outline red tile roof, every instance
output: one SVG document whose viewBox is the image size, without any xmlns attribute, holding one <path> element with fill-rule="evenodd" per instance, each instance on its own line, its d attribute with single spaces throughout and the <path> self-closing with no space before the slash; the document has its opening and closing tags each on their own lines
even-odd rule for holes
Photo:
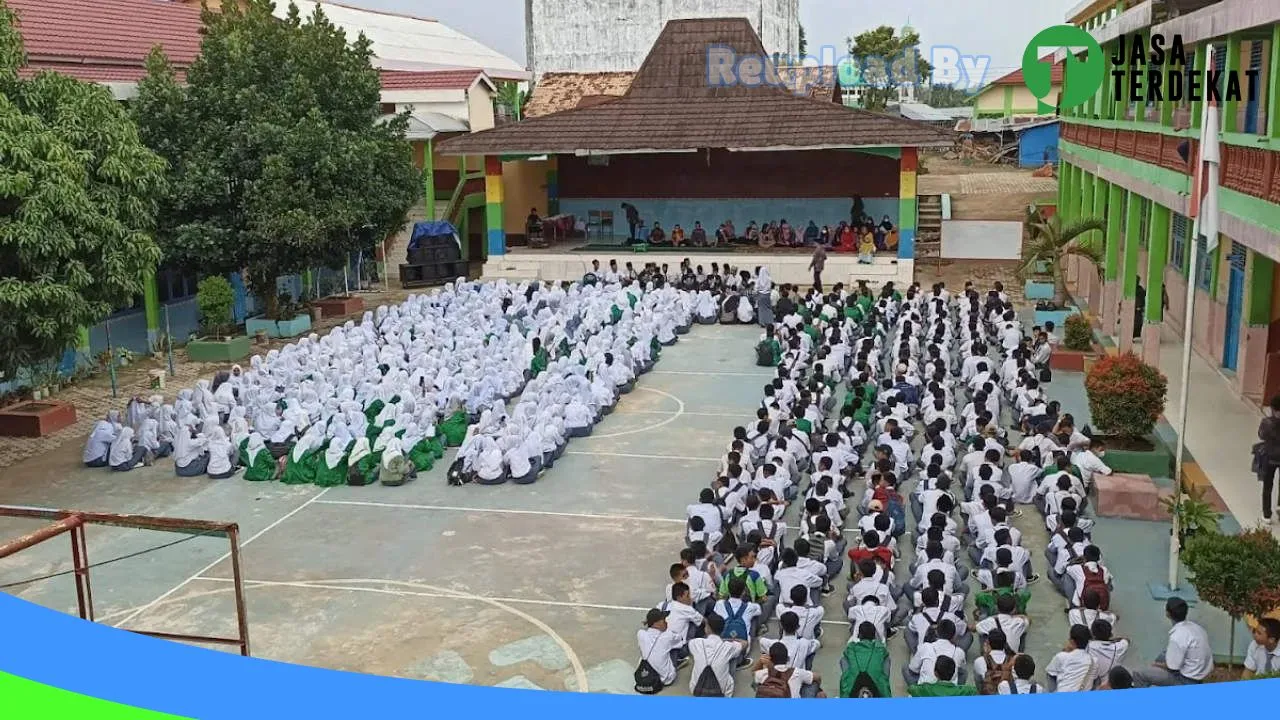
<svg viewBox="0 0 1280 720">
<path fill-rule="evenodd" d="M 1021 69 L 1018 69 L 993 81 L 989 86 L 1025 85 L 1024 77 Z M 1064 76 L 1064 63 L 1060 61 L 1054 64 L 1051 71 L 1051 84 L 1056 85 L 1062 85 Z"/>
<path fill-rule="evenodd" d="M 29 78 L 42 71 L 56 72 L 76 78 L 83 81 L 97 83 L 120 82 L 126 83 L 140 81 L 147 73 L 142 65 L 114 65 L 102 64 L 33 62 L 19 70 L 20 77 Z M 175 72 L 180 83 L 185 79 L 185 73 L 180 69 Z"/>
<path fill-rule="evenodd" d="M 380 70 L 381 84 L 383 90 L 453 90 L 468 89 L 483 72 L 479 69 L 464 69 L 466 70 L 410 71 Z"/>
<path fill-rule="evenodd" d="M 141 64 L 153 46 L 161 45 L 171 61 L 178 66 L 190 64 L 199 53 L 202 25 L 199 7 L 160 0 L 6 0 L 6 4 L 16 12 L 26 51 L 31 60 L 110 60 Z"/>
</svg>

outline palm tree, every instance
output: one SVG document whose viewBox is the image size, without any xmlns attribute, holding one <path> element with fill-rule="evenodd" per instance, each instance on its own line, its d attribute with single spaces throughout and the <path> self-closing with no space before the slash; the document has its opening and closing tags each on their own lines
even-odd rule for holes
<svg viewBox="0 0 1280 720">
<path fill-rule="evenodd" d="M 529 97 L 529 93 L 521 90 L 518 83 L 507 82 L 499 85 L 494 101 L 496 105 L 506 108 L 510 117 L 517 121 L 521 120 L 523 116 L 523 109 Z"/>
<path fill-rule="evenodd" d="M 1091 261 L 1096 269 L 1101 268 L 1104 254 L 1096 237 L 1089 234 L 1095 231 L 1104 232 L 1106 223 L 1096 218 L 1082 218 L 1064 224 L 1060 216 L 1056 215 L 1046 220 L 1037 212 L 1028 216 L 1028 238 L 1024 247 L 1024 260 L 1018 274 L 1024 278 L 1036 274 L 1036 268 L 1042 263 L 1046 263 L 1053 278 L 1054 290 L 1053 302 L 1059 307 L 1064 306 L 1067 294 L 1065 283 L 1065 261 L 1068 256 L 1078 256 Z"/>
</svg>

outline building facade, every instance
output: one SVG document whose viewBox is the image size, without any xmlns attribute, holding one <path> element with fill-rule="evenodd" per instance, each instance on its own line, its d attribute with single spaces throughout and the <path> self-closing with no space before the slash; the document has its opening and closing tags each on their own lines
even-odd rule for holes
<svg viewBox="0 0 1280 720">
<path fill-rule="evenodd" d="M 1022 119 L 1048 116 L 1052 116 L 1062 89 L 1064 70 L 1063 62 L 1054 63 L 1052 70 L 1050 95 L 1043 99 L 1049 110 L 1042 112 L 1037 97 L 1027 88 L 1023 74 L 1020 69 L 996 79 L 979 92 L 974 102 L 976 118 L 987 118 Z"/>
<path fill-rule="evenodd" d="M 609 72 L 638 70 L 650 48 L 669 21 L 680 19 L 746 17 L 762 40 L 766 53 L 795 57 L 799 47 L 799 0 L 596 0 L 586 3 L 569 0 L 526 0 L 526 49 L 529 67 L 535 78 L 550 72 Z"/>
<path fill-rule="evenodd" d="M 1121 36 L 1162 34 L 1168 43 L 1176 34 L 1188 48 L 1186 68 L 1163 68 L 1202 75 L 1211 53 L 1217 70 L 1259 70 L 1252 100 L 1246 87 L 1242 101 L 1226 101 L 1219 106 L 1221 135 L 1220 231 L 1217 246 L 1210 252 L 1205 238 L 1193 237 L 1189 205 L 1202 116 L 1202 101 L 1123 102 L 1104 89 L 1085 104 L 1064 110 L 1061 120 L 1059 209 L 1068 219 L 1095 217 L 1106 221 L 1106 231 L 1095 238 L 1105 249 L 1104 268 L 1078 267 L 1068 275 L 1077 282 L 1076 296 L 1101 318 L 1103 332 L 1116 336 L 1120 349 L 1139 351 L 1148 363 L 1157 363 L 1161 333 L 1182 337 L 1188 284 L 1194 286 L 1193 348 L 1228 377 L 1239 394 L 1257 402 L 1280 391 L 1280 294 L 1274 281 L 1275 264 L 1280 258 L 1280 152 L 1270 144 L 1280 138 L 1280 4 L 1241 0 L 1124 3 L 1098 0 L 1079 5 L 1067 19 L 1089 30 L 1109 55 Z M 1189 263 L 1193 243 L 1200 253 L 1195 268 Z"/>
</svg>

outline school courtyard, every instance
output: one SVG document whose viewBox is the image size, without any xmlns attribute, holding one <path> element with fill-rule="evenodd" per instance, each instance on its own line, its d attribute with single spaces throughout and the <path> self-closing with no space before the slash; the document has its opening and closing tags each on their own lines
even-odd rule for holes
<svg viewBox="0 0 1280 720">
<path fill-rule="evenodd" d="M 169 460 L 125 474 L 82 468 L 76 441 L 0 471 L 0 503 L 239 522 L 252 654 L 259 658 L 407 678 L 511 687 L 632 693 L 636 633 L 645 611 L 660 600 L 668 567 L 683 546 L 685 508 L 711 479 L 734 427 L 753 417 L 768 371 L 753 365 L 757 327 L 695 326 L 588 437 L 571 441 L 567 454 L 533 486 L 447 486 L 444 461 L 405 487 L 328 488 L 176 478 Z M 124 628 L 186 634 L 232 636 L 236 625 L 226 540 L 197 538 L 93 569 L 93 592 L 98 621 Z M 1121 615 L 1120 632 L 1134 642 L 1127 664 L 1140 667 L 1162 650 L 1168 625 L 1147 587 L 1165 575 L 1168 524 L 1101 518 L 1094 534 L 1116 579 L 1111 609 Z M 70 552 L 61 542 L 49 542 L 0 562 L 0 588 L 33 602 L 74 614 L 74 583 L 69 575 L 14 585 L 71 568 Z M 1042 670 L 1067 637 L 1063 600 L 1045 579 L 1033 586 L 1027 648 Z M 1229 412 L 1208 382 L 1196 382 L 1195 403 L 1217 403 L 1200 426 L 1193 424 L 1191 450 L 1208 470 L 1227 459 L 1206 450 L 1254 421 L 1245 414 Z M 87 533 L 88 558 L 95 564 L 171 543 L 181 535 L 95 527 Z M 830 694 L 836 690 L 839 655 L 848 636 L 842 579 L 826 605 L 823 646 L 814 664 Z M 1089 415 L 1080 374 L 1057 373 L 1048 392 L 1085 423 Z M 1040 573 L 1047 534 L 1037 512 L 1029 508 L 1015 521 Z M 1207 627 L 1217 652 L 1225 654 L 1230 620 L 1201 602 L 1192 615 Z M 901 635 L 890 640 L 895 695 L 906 693 L 899 669 L 909 658 Z M 0 537 L 12 538 L 40 527 L 40 521 L 0 520 Z M 1244 488 L 1216 482 L 1231 507 L 1246 502 Z M 688 668 L 668 693 L 688 693 Z M 907 549 L 897 568 L 900 582 L 913 553 Z M 1242 628 L 1236 643 L 1248 643 Z"/>
</svg>

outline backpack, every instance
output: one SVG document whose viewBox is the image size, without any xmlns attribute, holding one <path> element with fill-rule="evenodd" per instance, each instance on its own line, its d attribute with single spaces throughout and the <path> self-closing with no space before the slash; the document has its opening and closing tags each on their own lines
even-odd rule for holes
<svg viewBox="0 0 1280 720">
<path fill-rule="evenodd" d="M 726 599 L 725 604 L 727 615 L 725 619 L 722 636 L 726 640 L 748 640 L 749 633 L 744 616 L 748 605 L 746 601 L 741 602 L 736 611 L 732 607 Z"/>
<path fill-rule="evenodd" d="M 774 366 L 774 357 L 772 348 L 767 340 L 763 340 L 757 344 L 755 349 L 756 353 L 756 365 L 762 367 L 770 367 Z"/>
<path fill-rule="evenodd" d="M 724 692 L 715 673 L 710 664 L 704 647 L 703 651 L 704 659 L 707 664 L 699 675 L 693 688 L 692 695 L 695 697 L 725 697 Z"/>
<path fill-rule="evenodd" d="M 826 559 L 825 543 L 830 539 L 824 534 L 816 532 L 811 532 L 805 537 L 810 546 L 809 558 L 822 564 Z"/>
<path fill-rule="evenodd" d="M 930 621 L 923 638 L 921 638 L 921 643 L 931 643 L 937 640 L 936 630 L 945 613 L 939 608 L 937 618 L 929 619 L 927 613 L 922 610 L 921 613 L 926 619 Z"/>
<path fill-rule="evenodd" d="M 447 481 L 450 486 L 459 486 L 473 481 L 473 474 L 464 471 L 464 460 L 460 458 L 454 461 L 447 470 Z"/>
<path fill-rule="evenodd" d="M 756 690 L 755 698 L 771 698 L 788 699 L 792 697 L 789 682 L 795 672 L 793 667 L 784 672 L 779 672 L 770 666 L 767 670 L 767 678 L 759 684 Z"/>
<path fill-rule="evenodd" d="M 1013 682 L 1012 672 L 1015 658 L 1015 654 L 1006 650 L 1006 661 L 1001 664 L 996 664 L 990 653 L 984 653 L 983 657 L 986 664 L 986 670 L 979 689 L 981 695 L 993 695 L 998 694 L 999 683 L 1007 680 L 1012 688 Z"/>
<path fill-rule="evenodd" d="M 1104 611 L 1109 610 L 1110 591 L 1106 581 L 1105 574 L 1101 568 L 1091 571 L 1082 563 L 1081 568 L 1084 575 L 1081 591 L 1081 595 L 1092 590 L 1099 596 L 1099 609 Z"/>
<path fill-rule="evenodd" d="M 634 673 L 634 688 L 637 693 L 649 695 L 656 694 L 662 690 L 664 685 L 659 674 L 648 661 L 649 655 L 657 645 L 656 641 L 646 656 L 642 658 Z"/>
<path fill-rule="evenodd" d="M 885 508 L 894 524 L 894 533 L 901 533 L 906 528 L 905 519 L 905 509 L 902 497 L 894 489 L 887 492 L 888 497 L 888 501 Z"/>
<path fill-rule="evenodd" d="M 870 653 L 870 662 L 865 666 L 856 662 L 855 653 L 856 646 L 852 644 L 846 647 L 844 658 L 846 662 L 846 668 L 841 677 L 840 685 L 841 697 L 856 698 L 879 698 L 883 696 L 879 687 L 868 671 L 870 666 L 878 659 L 879 653 Z"/>
</svg>

